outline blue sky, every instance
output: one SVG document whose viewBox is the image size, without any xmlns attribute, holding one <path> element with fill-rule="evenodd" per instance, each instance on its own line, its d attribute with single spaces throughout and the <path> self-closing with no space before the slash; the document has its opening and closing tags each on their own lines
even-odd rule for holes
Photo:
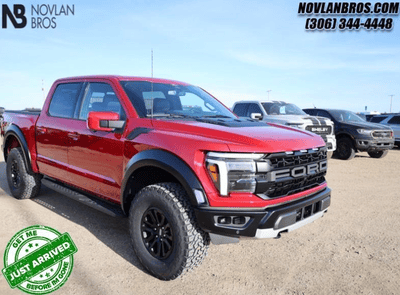
<svg viewBox="0 0 400 295">
<path fill-rule="evenodd" d="M 30 29 L 30 6 L 45 3 L 26 1 L 2 1 L 3 5 L 21 3 L 27 8 L 28 26 L 22 29 L 9 28 L 0 30 L 0 105 L 8 109 L 22 109 L 26 107 L 41 107 L 43 102 L 42 83 L 43 78 L 46 95 L 54 80 L 63 77 L 80 75 L 109 74 L 144 76 L 151 76 L 151 48 L 154 52 L 154 76 L 184 81 L 204 88 L 230 107 L 238 100 L 254 99 L 267 100 L 267 90 L 271 90 L 270 99 L 292 102 L 303 108 L 311 106 L 349 109 L 362 112 L 367 105 L 369 110 L 390 111 L 390 94 L 394 94 L 392 111 L 400 111 L 400 17 L 394 16 L 394 29 L 387 31 L 306 32 L 304 28 L 306 17 L 297 15 L 299 1 L 208 1 L 80 1 L 72 2 L 49 1 L 45 4 L 75 5 L 75 16 L 57 16 L 57 29 Z"/>
</svg>

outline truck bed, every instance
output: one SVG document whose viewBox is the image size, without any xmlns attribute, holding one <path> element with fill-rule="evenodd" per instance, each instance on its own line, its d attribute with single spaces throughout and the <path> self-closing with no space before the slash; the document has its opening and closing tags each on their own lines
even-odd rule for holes
<svg viewBox="0 0 400 295">
<path fill-rule="evenodd" d="M 24 110 L 5 110 L 3 114 L 4 116 L 4 113 L 23 114 L 36 115 L 38 115 L 36 116 L 40 115 L 41 111 L 41 109 L 26 109 Z"/>
<path fill-rule="evenodd" d="M 5 134 L 5 129 L 12 125 L 16 125 L 13 127 L 16 131 L 21 132 L 26 140 L 31 156 L 34 160 L 36 156 L 35 130 L 36 122 L 39 119 L 40 111 L 35 110 L 33 111 L 28 110 L 16 111 L 12 111 L 6 110 L 2 115 L 2 121 L 0 125 L 0 134 L 2 138 Z M 33 167 L 36 168 L 35 162 L 33 160 Z M 5 141 L 2 143 L 5 144 Z"/>
</svg>

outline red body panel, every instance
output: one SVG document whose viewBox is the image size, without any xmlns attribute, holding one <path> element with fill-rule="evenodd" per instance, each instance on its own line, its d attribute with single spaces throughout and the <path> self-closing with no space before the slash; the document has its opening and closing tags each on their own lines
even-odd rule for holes
<svg viewBox="0 0 400 295">
<path fill-rule="evenodd" d="M 31 160 L 32 168 L 34 172 L 39 172 L 38 167 L 36 163 L 36 139 L 35 134 L 36 122 L 39 116 L 32 114 L 21 114 L 17 113 L 15 114 L 7 112 L 3 114 L 5 125 L 6 126 L 13 124 L 19 127 L 23 134 L 27 142 L 29 150 L 31 156 Z"/>
<path fill-rule="evenodd" d="M 31 153 L 33 170 L 52 177 L 112 201 L 119 202 L 125 168 L 129 160 L 138 152 L 149 149 L 160 149 L 168 151 L 183 160 L 194 172 L 201 182 L 211 206 L 220 207 L 264 207 L 297 199 L 325 188 L 326 184 L 297 194 L 273 200 L 263 200 L 257 196 L 249 193 L 233 194 L 227 197 L 221 197 L 211 180 L 205 168 L 205 151 L 246 153 L 272 153 L 314 148 L 324 146 L 322 138 L 311 133 L 271 124 L 261 127 L 245 127 L 235 128 L 191 121 L 139 118 L 129 99 L 118 82 L 127 80 L 150 81 L 157 83 L 188 84 L 170 80 L 132 77 L 106 76 L 89 76 L 61 79 L 53 84 L 38 120 L 34 115 L 5 115 L 6 121 L 17 125 L 23 131 Z M 51 98 L 58 83 L 77 82 L 105 82 L 111 85 L 120 101 L 127 117 L 123 133 L 118 133 L 90 130 L 87 126 L 87 122 L 82 120 L 55 118 L 47 114 Z M 151 132 L 141 134 L 132 140 L 128 140 L 127 136 L 137 127 L 152 128 Z"/>
</svg>

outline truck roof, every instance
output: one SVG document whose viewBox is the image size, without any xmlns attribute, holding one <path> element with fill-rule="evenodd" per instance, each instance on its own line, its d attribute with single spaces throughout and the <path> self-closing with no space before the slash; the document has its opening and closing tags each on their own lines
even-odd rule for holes
<svg viewBox="0 0 400 295">
<path fill-rule="evenodd" d="M 187 83 L 174 80 L 164 79 L 160 78 L 142 77 L 130 76 L 108 75 L 87 75 L 89 76 L 84 76 L 68 77 L 59 79 L 55 82 L 68 82 L 77 80 L 79 81 L 83 81 L 93 79 L 104 79 L 108 80 L 127 81 L 146 81 L 156 83 L 161 83 L 178 85 L 182 85 L 186 86 L 191 85 Z"/>
<path fill-rule="evenodd" d="M 329 111 L 327 112 L 332 111 L 349 111 L 345 109 L 340 109 L 324 108 L 305 108 L 302 110 L 320 110 Z"/>
</svg>

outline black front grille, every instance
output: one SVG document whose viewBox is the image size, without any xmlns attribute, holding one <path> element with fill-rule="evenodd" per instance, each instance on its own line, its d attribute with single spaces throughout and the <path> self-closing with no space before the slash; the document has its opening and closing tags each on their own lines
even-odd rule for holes
<svg viewBox="0 0 400 295">
<path fill-rule="evenodd" d="M 256 193 L 261 197 L 265 199 L 274 199 L 298 193 L 318 186 L 324 183 L 325 181 L 326 170 L 320 171 L 320 163 L 326 163 L 327 157 L 327 151 L 325 147 L 317 150 L 297 151 L 292 154 L 283 153 L 271 154 L 264 159 L 270 163 L 270 171 L 266 173 L 257 173 L 257 184 Z M 295 167 L 297 171 L 308 171 L 301 176 L 293 176 L 292 171 Z M 277 172 L 288 174 L 283 177 L 278 176 L 277 179 L 272 179 L 271 174 Z M 315 165 L 312 164 L 318 164 L 318 171 L 315 170 Z"/>
<path fill-rule="evenodd" d="M 268 183 L 268 187 L 264 192 L 265 186 L 262 193 L 269 199 L 272 199 L 286 196 L 298 193 L 318 186 L 325 182 L 325 172 L 321 172 L 312 175 L 300 178 L 295 178 L 288 180 L 281 181 Z"/>
<path fill-rule="evenodd" d="M 321 148 L 317 150 L 307 150 L 307 152 L 303 152 L 299 151 L 293 152 L 293 154 L 283 153 L 272 154 L 266 157 L 266 159 L 270 160 L 273 169 L 276 169 L 288 167 L 290 168 L 295 166 L 309 164 L 318 162 L 327 159 L 327 152 L 326 148 Z"/>
<path fill-rule="evenodd" d="M 318 125 L 315 125 L 311 126 L 307 126 L 306 129 L 308 131 L 315 133 L 319 135 L 328 135 L 332 133 L 332 126 Z"/>
<path fill-rule="evenodd" d="M 376 138 L 391 138 L 391 131 L 373 131 L 372 134 L 373 137 Z"/>
</svg>

